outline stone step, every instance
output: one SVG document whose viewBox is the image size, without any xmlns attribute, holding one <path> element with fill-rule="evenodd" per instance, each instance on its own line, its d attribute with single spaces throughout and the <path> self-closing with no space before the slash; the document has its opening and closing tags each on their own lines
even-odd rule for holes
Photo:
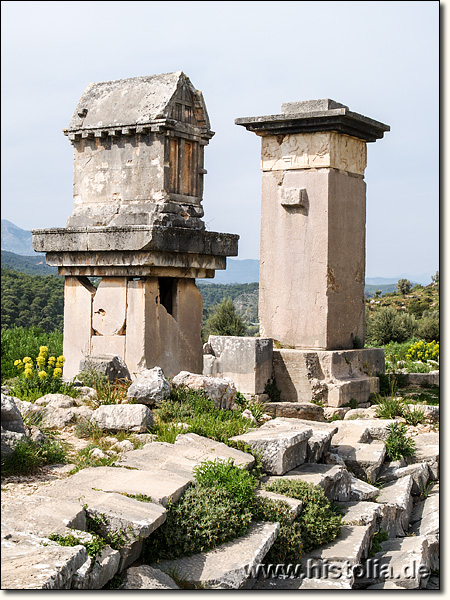
<svg viewBox="0 0 450 600">
<path fill-rule="evenodd" d="M 351 445 L 358 443 L 369 443 L 375 440 L 383 441 L 388 435 L 386 428 L 389 424 L 396 423 L 395 419 L 365 419 L 355 419 L 351 420 L 335 421 L 334 424 L 338 426 L 338 431 L 333 437 L 332 442 L 332 446 L 336 446 L 340 444 Z"/>
<path fill-rule="evenodd" d="M 386 514 L 386 520 L 381 527 L 388 531 L 389 537 L 404 536 L 408 529 L 413 503 L 411 494 L 412 484 L 412 477 L 408 475 L 385 485 L 380 489 L 380 493 L 376 500 L 379 503 L 391 508 L 392 512 Z"/>
<path fill-rule="evenodd" d="M 422 462 L 409 465 L 399 466 L 397 461 L 393 462 L 387 463 L 382 466 L 378 476 L 378 481 L 381 483 L 387 483 L 408 475 L 412 476 L 413 483 L 411 493 L 416 496 L 421 494 L 425 489 L 430 477 L 430 469 L 428 463 Z M 403 460 L 400 464 L 404 464 Z"/>
<path fill-rule="evenodd" d="M 370 526 L 370 536 L 373 536 L 378 530 L 384 514 L 384 506 L 374 502 L 366 502 L 354 502 L 336 503 L 343 515 L 343 521 L 345 525 L 352 526 Z"/>
<path fill-rule="evenodd" d="M 86 561 L 76 572 L 73 576 L 71 583 L 71 589 L 93 590 L 97 590 L 101 589 L 112 579 L 119 569 L 121 560 L 121 555 L 119 551 L 106 546 L 95 558 L 88 556 Z M 78 537 L 81 537 L 80 532 L 74 531 L 73 534 Z M 84 532 L 84 536 L 90 536 Z"/>
<path fill-rule="evenodd" d="M 292 521 L 300 514 L 303 504 L 300 500 L 293 498 L 280 494 L 275 493 L 264 490 L 256 490 L 254 494 L 258 497 L 267 498 L 275 501 L 279 500 L 285 502 L 289 505 L 289 513 Z"/>
<path fill-rule="evenodd" d="M 308 463 L 296 468 L 283 475 L 283 479 L 298 479 L 322 487 L 326 496 L 331 500 L 336 501 L 350 501 L 350 490 L 351 478 L 349 472 L 343 467 L 335 465 L 314 464 Z M 279 480 L 280 476 L 263 477 L 263 481 L 271 483 Z"/>
<path fill-rule="evenodd" d="M 313 432 L 311 427 L 300 426 L 296 429 L 282 428 L 265 428 L 263 427 L 229 439 L 242 442 L 247 444 L 256 451 L 261 453 L 261 460 L 263 468 L 266 473 L 273 475 L 282 475 L 288 471 L 304 463 L 306 459 L 308 440 L 312 435 Z"/>
<path fill-rule="evenodd" d="M 332 445 L 330 450 L 338 454 L 344 461 L 346 465 L 358 478 L 370 481 L 376 481 L 378 473 L 383 463 L 386 452 L 385 444 L 381 442 L 362 443 L 358 442 L 347 442 L 343 441 L 338 445 Z"/>
<path fill-rule="evenodd" d="M 118 464 L 121 466 L 144 470 L 169 472 L 182 477 L 193 478 L 193 470 L 200 462 L 218 459 L 225 460 L 232 459 L 235 465 L 244 468 L 251 468 L 255 461 L 254 457 L 248 453 L 243 452 L 230 447 L 225 444 L 191 433 L 178 435 L 175 445 L 163 442 L 154 442 L 146 444 L 143 448 L 125 453 Z"/>
<path fill-rule="evenodd" d="M 379 488 L 372 485 L 353 476 L 351 476 L 351 480 L 350 501 L 368 501 L 376 499 L 379 496 L 380 490 Z"/>
<path fill-rule="evenodd" d="M 424 433 L 413 437 L 416 444 L 414 455 L 405 459 L 408 464 L 421 463 L 423 462 L 428 464 L 430 479 L 435 481 L 439 480 L 439 433 Z"/>
<path fill-rule="evenodd" d="M 429 544 L 426 536 L 409 537 L 392 539 L 382 542 L 380 552 L 376 553 L 372 560 L 374 567 L 371 571 L 371 580 L 360 580 L 356 585 L 366 587 L 390 581 L 404 589 L 422 589 L 426 587 L 430 572 L 431 558 Z"/>
<path fill-rule="evenodd" d="M 32 535 L 17 533 L 11 533 L 2 538 L 1 590 L 13 590 L 45 589 L 47 590 L 70 589 L 73 576 L 80 567 L 87 561 L 88 557 L 85 547 L 81 545 L 70 547 L 64 547 L 47 539 Z"/>
<path fill-rule="evenodd" d="M 330 543 L 313 550 L 306 554 L 302 558 L 302 564 L 305 569 L 308 564 L 312 568 L 316 565 L 320 566 L 326 563 L 329 565 L 333 563 L 346 563 L 352 565 L 356 565 L 360 563 L 363 558 L 367 556 L 371 541 L 373 528 L 369 523 L 368 525 L 343 525 L 337 538 Z"/>
<path fill-rule="evenodd" d="M 251 587 L 254 582 L 256 566 L 261 563 L 276 539 L 279 528 L 279 523 L 252 523 L 247 534 L 230 542 L 221 545 L 214 549 L 207 552 L 172 560 L 163 560 L 151 566 L 163 571 L 193 587 L 201 587 L 209 589 L 241 589 Z"/>
<path fill-rule="evenodd" d="M 410 532 L 418 535 L 439 534 L 439 485 L 437 484 L 432 489 L 426 499 L 416 504 L 411 515 L 411 527 Z"/>
<path fill-rule="evenodd" d="M 306 462 L 311 463 L 316 463 L 322 458 L 323 454 L 329 450 L 332 436 L 338 431 L 338 427 L 332 423 L 310 421 L 298 418 L 287 418 L 279 417 L 265 423 L 260 429 L 282 429 L 284 428 L 294 430 L 305 427 L 310 427 L 313 431 L 312 435 L 308 440 Z"/>
</svg>

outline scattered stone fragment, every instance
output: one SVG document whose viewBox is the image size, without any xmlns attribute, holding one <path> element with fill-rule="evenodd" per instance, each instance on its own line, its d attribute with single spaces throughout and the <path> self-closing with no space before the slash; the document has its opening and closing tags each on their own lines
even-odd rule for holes
<svg viewBox="0 0 450 600">
<path fill-rule="evenodd" d="M 353 476 L 351 476 L 351 484 L 350 501 L 368 501 L 376 499 L 380 493 L 380 489 L 372 485 Z"/>
<path fill-rule="evenodd" d="M 354 502 L 337 503 L 343 514 L 343 520 L 346 525 L 357 526 L 370 526 L 370 537 L 378 530 L 378 523 L 381 522 L 384 507 L 378 503 L 372 502 Z"/>
<path fill-rule="evenodd" d="M 133 432 L 142 433 L 152 426 L 153 422 L 152 412 L 144 405 L 140 404 L 121 404 L 117 405 L 102 405 L 92 413 L 91 420 L 104 430 L 116 431 L 123 430 Z"/>
<path fill-rule="evenodd" d="M 412 476 L 413 484 L 411 492 L 414 495 L 420 495 L 424 490 L 427 484 L 429 477 L 429 467 L 427 463 L 418 463 L 407 466 L 399 467 L 391 463 L 386 463 L 381 470 L 378 478 L 381 483 L 389 482 L 408 475 Z"/>
<path fill-rule="evenodd" d="M 424 433 L 413 437 L 416 444 L 414 455 L 406 458 L 406 462 L 409 464 L 424 462 L 428 464 L 430 472 L 430 479 L 437 481 L 439 478 L 439 433 Z"/>
<path fill-rule="evenodd" d="M 334 418 L 334 420 L 341 420 L 344 418 L 345 414 L 351 410 L 350 407 L 335 407 L 325 406 L 323 410 L 324 410 L 324 415 L 325 419 L 330 420 Z"/>
<path fill-rule="evenodd" d="M 434 488 L 426 499 L 416 504 L 412 512 L 411 519 L 411 528 L 410 532 L 419 535 L 424 535 L 439 534 L 439 492 L 434 492 Z"/>
<path fill-rule="evenodd" d="M 88 556 L 85 562 L 77 571 L 72 578 L 71 589 L 95 590 L 102 589 L 104 585 L 113 578 L 119 568 L 120 560 L 120 552 L 106 545 L 95 558 Z M 73 531 L 72 534 L 81 539 L 82 543 L 86 540 L 92 539 L 92 535 L 86 532 Z"/>
<path fill-rule="evenodd" d="M 117 355 L 105 354 L 104 355 L 90 356 L 84 359 L 80 363 L 80 371 L 90 370 L 94 370 L 107 376 L 109 381 L 113 382 L 117 380 L 132 380 L 127 366 L 121 357 Z"/>
<path fill-rule="evenodd" d="M 68 395 L 56 393 L 57 394 L 47 394 L 41 397 L 36 400 L 35 404 L 39 406 L 44 406 L 55 409 L 62 409 L 71 408 L 77 405 L 74 399 Z"/>
<path fill-rule="evenodd" d="M 158 405 L 164 400 L 170 397 L 170 384 L 164 374 L 163 370 L 159 367 L 155 367 L 152 369 L 147 369 L 141 372 L 128 389 L 127 396 L 128 399 L 133 399 L 138 402 L 150 406 Z"/>
<path fill-rule="evenodd" d="M 319 565 L 326 561 L 329 563 L 343 563 L 347 561 L 352 565 L 360 564 L 362 558 L 366 556 L 370 545 L 373 528 L 371 525 L 361 525 L 357 526 L 351 525 L 343 525 L 335 540 L 311 551 L 302 557 L 302 564 L 317 564 Z"/>
<path fill-rule="evenodd" d="M 119 589 L 132 590 L 136 589 L 140 590 L 145 589 L 180 589 L 170 576 L 158 569 L 151 567 L 148 565 L 141 565 L 137 567 L 131 567 L 127 569 L 124 575 Z"/>
<path fill-rule="evenodd" d="M 311 402 L 270 402 L 265 405 L 265 409 L 268 414 L 274 417 L 296 418 L 305 420 L 316 421 L 325 421 L 324 412 L 324 408 Z"/>
<path fill-rule="evenodd" d="M 19 441 L 28 439 L 27 438 L 26 432 L 22 417 L 13 397 L 7 396 L 2 393 L 1 396 L 1 452 L 3 456 L 8 456 L 14 453 L 14 447 Z"/>
<path fill-rule="evenodd" d="M 348 443 L 350 444 L 341 443 L 337 446 L 333 446 L 333 451 L 337 453 L 344 461 L 346 465 L 358 478 L 365 479 L 369 481 L 375 481 L 384 459 L 386 451 L 385 445 L 381 442 L 374 442 L 370 443 Z"/>
<path fill-rule="evenodd" d="M 368 419 L 373 419 L 377 417 L 377 412 L 375 408 L 370 407 L 368 408 L 361 408 L 351 409 L 347 412 L 343 418 L 343 420 Z"/>
<path fill-rule="evenodd" d="M 167 573 L 171 573 L 178 578 L 193 586 L 199 586 L 209 589 L 243 589 L 252 585 L 256 565 L 260 564 L 276 539 L 279 528 L 279 523 L 260 523 L 256 522 L 251 525 L 248 533 L 243 536 L 207 552 L 172 560 L 161 560 L 155 566 Z"/>
<path fill-rule="evenodd" d="M 188 371 L 182 371 L 173 378 L 172 384 L 176 387 L 185 386 L 195 391 L 204 390 L 206 394 L 214 403 L 217 408 L 226 409 L 230 409 L 234 406 L 237 390 L 232 380 L 228 378 L 222 378 L 206 376 L 187 372 Z"/>
</svg>

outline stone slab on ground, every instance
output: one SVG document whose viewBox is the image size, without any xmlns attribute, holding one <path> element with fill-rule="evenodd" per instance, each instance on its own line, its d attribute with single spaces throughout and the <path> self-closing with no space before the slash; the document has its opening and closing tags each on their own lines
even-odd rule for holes
<svg viewBox="0 0 450 600">
<path fill-rule="evenodd" d="M 344 461 L 346 465 L 358 478 L 365 479 L 372 482 L 376 480 L 379 471 L 383 463 L 386 452 L 385 444 L 381 442 L 361 443 L 353 443 L 349 442 L 348 444 L 342 443 L 336 446 L 332 446 L 332 450 L 338 454 Z"/>
<path fill-rule="evenodd" d="M 53 497 L 48 497 L 41 495 L 33 495 L 22 498 L 20 502 L 2 504 L 2 527 L 6 527 L 13 531 L 45 537 L 53 533 L 66 534 L 68 528 L 86 530 L 86 519 L 84 509 L 74 496 L 77 494 L 75 489 L 75 494 L 69 498 L 58 495 L 58 501 Z M 40 488 L 45 494 L 46 488 Z"/>
<path fill-rule="evenodd" d="M 430 479 L 437 481 L 439 478 L 439 433 L 425 433 L 417 435 L 413 438 L 416 444 L 414 455 L 410 457 L 406 457 L 406 462 L 409 464 L 424 462 L 428 464 L 430 472 Z"/>
<path fill-rule="evenodd" d="M 158 569 L 151 567 L 148 565 L 139 565 L 141 566 L 131 567 L 126 570 L 122 579 L 122 583 L 118 589 L 125 590 L 134 590 L 155 589 L 159 590 L 176 589 L 180 589 L 170 576 Z"/>
<path fill-rule="evenodd" d="M 378 474 L 378 480 L 382 483 L 387 483 L 408 475 L 412 476 L 413 483 L 411 493 L 416 496 L 421 494 L 425 489 L 429 479 L 429 468 L 428 463 L 424 462 L 400 467 L 395 464 L 385 463 Z"/>
<path fill-rule="evenodd" d="M 347 445 L 355 443 L 368 443 L 374 440 L 385 440 L 388 434 L 385 428 L 390 424 L 398 422 L 392 419 L 377 419 L 355 419 L 351 420 L 335 421 L 334 424 L 338 426 L 338 431 L 333 437 L 332 442 L 332 446 L 336 446 L 342 443 Z"/>
<path fill-rule="evenodd" d="M 368 501 L 376 499 L 380 493 L 380 489 L 372 485 L 353 476 L 351 476 L 351 480 L 350 501 Z"/>
<path fill-rule="evenodd" d="M 311 564 L 321 564 L 325 562 L 332 563 L 343 563 L 347 561 L 352 565 L 360 564 L 362 558 L 366 556 L 370 545 L 373 527 L 370 525 L 343 525 L 338 535 L 335 540 L 309 552 L 302 557 L 302 565 L 306 565 L 309 560 Z"/>
<path fill-rule="evenodd" d="M 416 535 L 426 535 L 439 534 L 440 521 L 439 504 L 439 492 L 432 493 L 433 489 L 429 496 L 424 500 L 416 504 L 411 515 L 411 527 L 410 532 Z"/>
<path fill-rule="evenodd" d="M 378 503 L 372 502 L 366 502 L 357 502 L 337 503 L 338 506 L 343 514 L 343 521 L 345 525 L 360 526 L 369 526 L 371 537 L 378 529 L 378 525 L 382 518 L 384 507 Z"/>
<path fill-rule="evenodd" d="M 21 534 L 10 534 L 7 539 L 2 538 L 2 554 L 1 589 L 6 590 L 15 589 L 19 590 L 38 589 L 70 589 L 73 575 L 86 561 L 88 556 L 85 547 L 81 545 L 70 547 L 63 547 L 56 543 L 40 537 Z"/>
<path fill-rule="evenodd" d="M 286 496 L 285 495 L 267 491 L 265 490 L 256 490 L 255 495 L 262 498 L 267 498 L 271 500 L 278 501 L 276 500 L 282 501 L 288 504 L 290 508 L 289 512 L 291 516 L 292 521 L 300 514 L 303 504 L 300 500 Z"/>
<path fill-rule="evenodd" d="M 350 501 L 350 489 L 351 477 L 348 471 L 344 467 L 333 465 L 316 464 L 308 463 L 290 471 L 282 476 L 273 476 L 262 478 L 268 483 L 279 481 L 281 477 L 284 479 L 298 479 L 322 487 L 326 496 L 331 500 L 338 501 Z"/>
<path fill-rule="evenodd" d="M 392 523 L 392 527 L 388 531 L 391 537 L 394 530 L 396 536 L 403 536 L 407 531 L 411 515 L 412 507 L 412 498 L 411 493 L 413 482 L 412 477 L 408 475 L 385 485 L 380 489 L 380 493 L 376 501 L 381 504 L 388 505 L 395 508 L 395 518 Z"/>
<path fill-rule="evenodd" d="M 264 409 L 266 413 L 274 417 L 295 418 L 306 420 L 321 422 L 325 421 L 324 412 L 324 408 L 311 402 L 270 402 L 265 404 Z"/>
<path fill-rule="evenodd" d="M 165 471 L 159 471 L 127 469 L 123 467 L 91 467 L 82 470 L 74 475 L 73 484 L 78 490 L 93 489 L 110 493 L 128 494 L 134 496 L 141 495 L 151 499 L 151 502 L 165 506 L 170 498 L 174 503 L 181 497 L 191 482 L 190 478 Z"/>
<path fill-rule="evenodd" d="M 303 427 L 311 427 L 313 431 L 312 435 L 308 440 L 306 462 L 314 463 L 319 461 L 325 452 L 329 449 L 333 435 L 338 431 L 338 427 L 332 423 L 311 421 L 304 419 L 278 417 L 262 425 L 261 429 L 272 429 L 276 428 L 281 429 L 288 429 L 297 430 Z"/>
<path fill-rule="evenodd" d="M 414 536 L 410 537 L 391 539 L 381 543 L 381 551 L 375 554 L 372 560 L 377 561 L 380 570 L 378 576 L 374 578 L 371 584 L 381 583 L 394 580 L 397 585 L 405 589 L 422 589 L 426 587 L 428 579 L 431 561 L 429 543 L 426 536 Z M 382 576 L 384 568 L 388 570 L 389 576 Z M 420 569 L 421 565 L 425 572 L 428 571 L 428 576 L 424 576 Z"/>
<path fill-rule="evenodd" d="M 247 534 L 230 542 L 223 544 L 208 552 L 172 560 L 162 560 L 153 566 L 180 579 L 193 586 L 201 586 L 208 589 L 242 589 L 254 582 L 248 582 L 254 575 L 253 570 L 264 558 L 276 539 L 279 529 L 279 523 L 252 523 Z"/>
<path fill-rule="evenodd" d="M 312 428 L 303 426 L 295 430 L 287 428 L 265 428 L 264 427 L 230 438 L 233 441 L 243 442 L 251 446 L 252 449 L 261 453 L 261 460 L 263 468 L 267 474 L 282 475 L 288 471 L 304 463 L 306 459 L 308 439 L 312 436 Z"/>
<path fill-rule="evenodd" d="M 225 461 L 231 458 L 237 466 L 244 468 L 251 468 L 256 460 L 249 454 L 230 447 L 222 443 L 194 434 L 180 434 L 177 438 L 175 445 L 163 442 L 155 442 L 148 444 L 141 449 L 128 452 L 119 460 L 119 466 L 144 470 L 151 470 L 169 472 L 177 476 L 193 478 L 193 469 L 202 461 L 220 459 Z"/>
</svg>

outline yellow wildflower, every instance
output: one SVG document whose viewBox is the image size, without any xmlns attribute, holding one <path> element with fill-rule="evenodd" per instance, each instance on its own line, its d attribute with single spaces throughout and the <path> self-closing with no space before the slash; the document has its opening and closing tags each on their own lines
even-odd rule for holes
<svg viewBox="0 0 450 600">
<path fill-rule="evenodd" d="M 53 367 L 54 366 L 56 361 L 56 357 L 52 356 L 51 355 L 48 359 L 48 365 L 49 367 Z"/>
<path fill-rule="evenodd" d="M 60 368 L 55 368 L 53 372 L 53 378 L 58 378 L 62 376 L 62 369 Z"/>
<path fill-rule="evenodd" d="M 36 358 L 36 362 L 37 364 L 41 369 L 45 364 L 46 360 L 44 356 L 40 355 Z"/>
<path fill-rule="evenodd" d="M 38 375 L 40 379 L 44 379 L 47 378 L 47 373 L 44 371 L 42 370 L 38 372 Z"/>
<path fill-rule="evenodd" d="M 32 370 L 30 369 L 25 369 L 24 373 L 25 377 L 29 379 L 32 378 L 33 374 Z"/>
<path fill-rule="evenodd" d="M 47 354 L 48 352 L 48 347 L 46 346 L 40 346 L 39 351 L 40 354 Z"/>
<path fill-rule="evenodd" d="M 27 363 L 32 364 L 33 362 L 31 358 L 27 356 L 23 358 L 23 363 Z"/>
</svg>

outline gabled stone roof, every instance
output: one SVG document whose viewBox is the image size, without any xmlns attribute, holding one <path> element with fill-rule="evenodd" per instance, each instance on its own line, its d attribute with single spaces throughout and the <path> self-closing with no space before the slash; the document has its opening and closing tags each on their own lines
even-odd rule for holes
<svg viewBox="0 0 450 600">
<path fill-rule="evenodd" d="M 170 120 L 175 121 L 173 107 L 177 100 L 184 101 L 188 95 L 191 99 L 195 127 L 209 133 L 209 120 L 202 94 L 194 88 L 188 77 L 181 70 L 177 72 L 137 77 L 126 79 L 93 83 L 88 86 L 79 101 L 68 127 L 64 132 L 72 140 L 75 135 L 89 132 L 97 137 L 105 134 L 118 135 L 145 131 L 145 126 Z"/>
</svg>

